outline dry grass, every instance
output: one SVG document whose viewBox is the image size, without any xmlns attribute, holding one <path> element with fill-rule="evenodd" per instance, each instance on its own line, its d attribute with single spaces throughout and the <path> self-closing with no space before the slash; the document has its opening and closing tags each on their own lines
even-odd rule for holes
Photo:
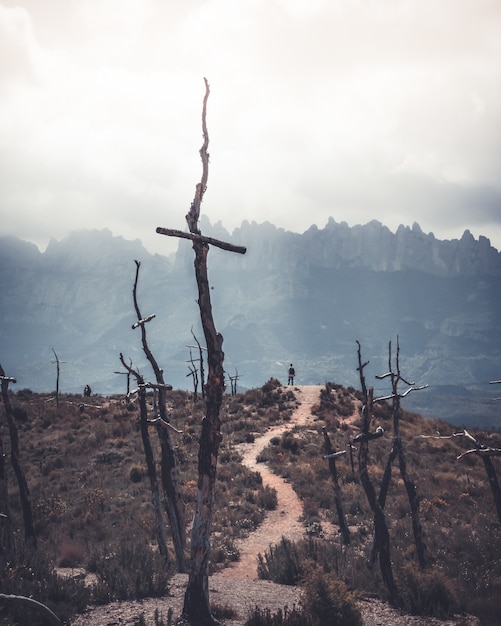
<svg viewBox="0 0 501 626">
<path fill-rule="evenodd" d="M 119 550 L 118 536 L 137 546 L 155 547 L 155 524 L 139 429 L 137 407 L 117 398 L 90 397 L 81 411 L 82 397 L 63 395 L 58 409 L 49 397 L 22 391 L 12 395 L 19 432 L 22 464 L 29 484 L 40 548 L 53 564 L 89 567 Z M 501 582 L 501 531 L 482 462 L 473 455 L 456 462 L 464 444 L 459 437 L 452 440 L 424 439 L 420 435 L 448 434 L 454 429 L 445 423 L 406 413 L 401 420 L 408 470 L 417 484 L 427 549 L 433 571 L 439 574 L 442 587 L 458 600 L 460 608 L 486 613 L 485 624 L 492 624 Z M 332 556 L 334 573 L 352 589 L 385 595 L 376 568 L 367 568 L 367 557 L 372 539 L 372 516 L 355 470 L 353 474 L 348 453 L 337 462 L 347 520 L 352 531 L 352 546 L 343 549 L 337 534 L 319 540 L 322 519 L 336 521 L 331 480 L 323 453 L 322 427 L 326 425 L 335 449 L 347 449 L 347 444 L 358 433 L 357 420 L 348 419 L 360 404 L 359 393 L 332 384 L 327 387 L 316 410 L 316 423 L 273 440 L 262 456 L 278 473 L 290 480 L 303 502 L 305 527 L 316 529 L 316 541 L 326 541 L 317 552 Z M 234 397 L 226 396 L 223 411 L 223 439 L 220 450 L 213 538 L 213 569 L 221 568 L 238 558 L 235 540 L 246 535 L 262 521 L 266 509 L 273 506 L 273 495 L 264 489 L 258 474 L 243 467 L 235 445 L 251 439 L 270 425 L 288 421 L 297 403 L 291 391 L 272 380 L 262 387 Z M 171 421 L 183 434 L 174 435 L 182 490 L 187 508 L 187 520 L 192 517 L 196 480 L 196 467 L 203 403 L 194 403 L 191 393 L 176 391 L 169 396 Z M 418 576 L 406 492 L 395 465 L 386 507 L 396 571 L 401 580 L 420 581 L 423 591 L 430 586 L 430 579 Z M 370 445 L 369 471 L 377 489 L 391 445 L 391 419 L 387 406 L 378 407 L 373 426 L 382 425 L 386 435 Z M 14 477 L 8 465 L 10 505 L 17 537 L 21 536 L 21 514 Z M 501 447 L 500 436 L 479 433 L 479 440 Z M 0 433 L 5 447 L 8 440 L 4 419 L 0 419 Z"/>
</svg>

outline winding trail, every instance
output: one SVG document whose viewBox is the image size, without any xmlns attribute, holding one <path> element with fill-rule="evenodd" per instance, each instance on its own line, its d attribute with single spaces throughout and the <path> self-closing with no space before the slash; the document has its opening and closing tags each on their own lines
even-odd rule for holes
<svg viewBox="0 0 501 626">
<path fill-rule="evenodd" d="M 252 470 L 260 472 L 264 484 L 276 488 L 278 499 L 277 509 L 268 513 L 262 525 L 238 544 L 241 554 L 240 562 L 210 577 L 209 583 L 212 602 L 235 609 L 237 613 L 236 618 L 224 620 L 225 626 L 244 626 L 250 610 L 256 606 L 269 609 L 272 613 L 286 606 L 293 607 L 300 599 L 300 588 L 257 579 L 257 555 L 266 551 L 270 544 L 277 544 L 284 535 L 294 541 L 304 536 L 304 529 L 298 520 L 302 514 L 302 505 L 289 483 L 272 473 L 264 463 L 257 463 L 256 458 L 274 436 L 278 436 L 297 425 L 306 425 L 314 420 L 310 408 L 319 401 L 320 390 L 324 386 L 295 386 L 294 390 L 300 405 L 293 414 L 289 423 L 274 427 L 250 444 L 242 444 L 243 463 Z M 175 574 L 169 583 L 169 594 L 161 598 L 150 598 L 139 601 L 115 602 L 102 606 L 92 606 L 82 614 L 76 616 L 71 622 L 71 626 L 134 626 L 140 613 L 149 624 L 160 615 L 167 615 L 169 610 L 173 610 L 174 617 L 181 614 L 187 581 L 187 574 Z M 433 618 L 404 615 L 380 601 L 372 598 L 360 598 L 359 605 L 362 613 L 364 626 L 439 626 L 479 626 L 478 621 L 470 616 L 456 620 L 441 621 Z M 358 416 L 355 410 L 353 415 L 347 419 L 348 424 Z"/>
<path fill-rule="evenodd" d="M 303 512 L 301 502 L 290 484 L 280 477 L 273 473 L 265 463 L 258 463 L 257 458 L 262 450 L 268 445 L 273 437 L 281 436 L 285 432 L 297 425 L 306 425 L 314 419 L 311 413 L 312 406 L 319 403 L 319 396 L 322 385 L 314 386 L 295 386 L 294 391 L 297 399 L 300 404 L 291 417 L 289 422 L 271 428 L 264 434 L 259 437 L 251 444 L 240 444 L 238 447 L 243 456 L 243 464 L 250 469 L 261 474 L 263 485 L 275 489 L 277 493 L 278 504 L 275 510 L 268 512 L 262 524 L 246 538 L 236 543 L 240 553 L 240 561 L 212 576 L 216 578 L 251 579 L 257 579 L 257 557 L 259 553 L 264 554 L 271 544 L 279 543 L 283 535 L 294 542 L 304 537 L 304 527 L 299 520 Z"/>
</svg>

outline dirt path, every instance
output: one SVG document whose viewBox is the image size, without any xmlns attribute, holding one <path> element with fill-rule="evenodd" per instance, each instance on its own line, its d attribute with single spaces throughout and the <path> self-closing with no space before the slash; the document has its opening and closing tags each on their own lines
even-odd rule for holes
<svg viewBox="0 0 501 626">
<path fill-rule="evenodd" d="M 217 574 L 212 578 L 257 579 L 257 555 L 266 551 L 270 545 L 279 543 L 283 535 L 295 542 L 304 536 L 304 528 L 299 520 L 302 514 L 302 505 L 291 485 L 272 472 L 266 464 L 257 462 L 258 455 L 270 442 L 273 437 L 280 436 L 285 432 L 292 429 L 296 425 L 305 425 L 314 420 L 311 414 L 311 407 L 319 402 L 319 396 L 322 386 L 294 386 L 297 399 L 300 404 L 291 417 L 290 422 L 271 428 L 263 435 L 259 437 L 251 444 L 241 444 L 240 449 L 243 455 L 243 464 L 253 471 L 257 471 L 261 474 L 264 485 L 275 489 L 277 493 L 278 505 L 274 511 L 270 511 L 261 525 L 245 539 L 238 542 L 237 546 L 240 551 L 240 560 L 230 567 Z"/>
<path fill-rule="evenodd" d="M 300 405 L 294 413 L 289 423 L 272 428 L 251 444 L 242 444 L 243 461 L 246 466 L 261 473 L 264 484 L 277 489 L 278 505 L 276 510 L 269 513 L 264 522 L 256 531 L 240 542 L 241 560 L 232 567 L 210 577 L 209 584 L 212 604 L 232 607 L 237 613 L 236 618 L 224 621 L 225 626 L 243 626 L 251 610 L 256 606 L 269 608 L 272 613 L 285 606 L 291 607 L 298 604 L 300 597 L 300 589 L 257 579 L 257 555 L 268 549 L 270 544 L 278 543 L 283 535 L 294 541 L 303 536 L 304 529 L 298 520 L 302 514 L 301 503 L 290 485 L 270 471 L 266 464 L 256 462 L 256 457 L 269 443 L 272 437 L 278 436 L 297 425 L 306 425 L 312 420 L 311 407 L 318 402 L 321 386 L 294 387 Z M 171 579 L 169 596 L 128 602 L 114 602 L 104 606 L 91 607 L 83 614 L 79 615 L 71 622 L 71 626 L 132 626 L 137 623 L 138 616 L 142 614 L 149 625 L 154 623 L 156 610 L 166 622 L 169 610 L 173 611 L 174 618 L 181 613 L 188 575 L 178 574 Z M 441 621 L 437 619 L 403 615 L 379 600 L 364 598 L 359 601 L 364 626 L 447 626 L 479 626 L 475 618 Z M 359 415 L 356 410 L 346 421 L 352 422 Z"/>
</svg>

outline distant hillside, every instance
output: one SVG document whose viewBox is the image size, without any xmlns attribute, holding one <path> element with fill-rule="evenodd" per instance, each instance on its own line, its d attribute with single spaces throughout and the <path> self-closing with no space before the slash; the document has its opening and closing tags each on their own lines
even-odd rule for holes
<svg viewBox="0 0 501 626">
<path fill-rule="evenodd" d="M 313 226 L 303 234 L 287 232 L 272 225 L 245 222 L 230 235 L 220 224 L 202 223 L 203 233 L 247 246 L 247 255 L 235 255 L 213 248 L 208 256 L 215 322 L 224 339 L 226 371 L 232 375 L 238 370 L 241 387 L 257 387 L 272 376 L 285 381 L 287 364 L 293 362 L 301 385 L 333 381 L 357 387 L 356 340 L 361 342 L 365 358 L 370 360 L 369 378 L 388 370 L 388 342 L 400 338 L 402 375 L 430 388 L 407 396 L 406 407 L 457 422 L 501 425 L 501 402 L 492 401 L 501 391 L 488 381 L 501 378 L 501 254 L 482 236 L 477 242 L 467 230 L 460 240 L 442 241 L 423 233 L 417 224 L 410 228 L 401 226 L 395 234 L 378 222 L 350 228 L 331 219 L 323 230 Z M 0 362 L 9 374 L 18 378 L 18 387 L 39 391 L 55 389 L 54 348 L 61 362 L 61 389 L 77 393 L 87 383 L 99 393 L 114 393 L 126 389 L 119 361 L 120 351 L 149 377 L 149 368 L 140 347 L 140 335 L 130 329 L 135 320 L 131 296 L 136 258 L 142 262 L 138 294 L 143 315 L 157 314 L 148 327 L 151 348 L 164 368 L 166 379 L 177 388 L 190 388 L 187 345 L 193 343 L 192 330 L 201 341 L 191 244 L 181 240 L 176 256 L 151 255 L 139 241 L 127 241 L 105 230 L 75 232 L 61 241 L 52 240 L 44 254 L 31 244 L 12 238 L 0 238 L 0 320 L 2 331 Z"/>
</svg>

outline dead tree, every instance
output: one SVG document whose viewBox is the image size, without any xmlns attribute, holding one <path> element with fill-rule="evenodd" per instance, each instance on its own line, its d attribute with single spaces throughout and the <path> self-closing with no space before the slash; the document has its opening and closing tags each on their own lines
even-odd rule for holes
<svg viewBox="0 0 501 626">
<path fill-rule="evenodd" d="M 197 402 L 198 398 L 198 385 L 199 381 L 198 374 L 198 369 L 194 363 L 198 360 L 193 358 L 192 350 L 193 346 L 188 345 L 190 357 L 189 361 L 190 365 L 188 367 L 190 372 L 185 376 L 187 377 L 191 376 L 193 381 L 194 395 L 194 401 Z"/>
<path fill-rule="evenodd" d="M 56 404 L 58 408 L 59 406 L 59 392 L 60 370 L 60 364 L 65 362 L 59 360 L 58 356 L 53 348 L 52 349 L 55 357 L 55 361 L 52 361 L 52 363 L 56 363 Z"/>
<path fill-rule="evenodd" d="M 460 460 L 466 456 L 471 454 L 475 454 L 481 458 L 483 462 L 491 489 L 499 521 L 501 525 L 501 489 L 494 466 L 492 462 L 492 457 L 501 456 L 501 449 L 489 447 L 482 444 L 465 429 L 462 431 L 453 433 L 452 435 L 444 436 L 439 434 L 435 436 L 420 435 L 420 438 L 445 439 L 451 439 L 455 437 L 463 437 L 475 447 L 467 450 L 458 456 L 456 460 Z"/>
<path fill-rule="evenodd" d="M 157 233 L 191 240 L 195 256 L 194 267 L 198 293 L 198 304 L 207 350 L 208 373 L 205 388 L 205 416 L 202 421 L 198 457 L 198 480 L 194 515 L 191 534 L 191 556 L 189 577 L 184 599 L 181 621 L 198 626 L 212 625 L 218 622 L 213 617 L 210 610 L 208 578 L 210 553 L 210 540 L 214 501 L 214 490 L 216 478 L 218 454 L 221 437 L 221 423 L 220 412 L 225 387 L 223 366 L 224 354 L 222 349 L 223 337 L 216 329 L 213 317 L 207 266 L 207 258 L 210 244 L 222 249 L 243 254 L 247 249 L 201 235 L 198 225 L 202 200 L 207 187 L 209 158 L 208 151 L 209 138 L 206 122 L 207 101 L 210 93 L 208 82 L 205 78 L 205 94 L 203 102 L 202 115 L 203 144 L 200 150 L 202 165 L 202 174 L 200 182 L 196 186 L 194 199 L 186 218 L 190 233 L 158 227 Z"/>
<path fill-rule="evenodd" d="M 200 345 L 200 343 L 195 334 L 192 327 L 191 332 L 193 337 L 196 343 L 199 353 L 199 361 L 200 377 L 202 397 L 205 398 L 205 377 L 204 366 L 203 351 L 207 349 Z"/>
<path fill-rule="evenodd" d="M 119 371 L 114 371 L 115 374 L 124 375 L 128 376 L 127 377 L 126 382 L 126 396 L 128 396 L 130 392 L 130 378 L 131 376 L 130 371 L 132 367 L 132 362 L 130 359 L 129 366 L 125 366 L 127 371 L 123 372 Z"/>
<path fill-rule="evenodd" d="M 400 370 L 399 355 L 400 349 L 397 335 L 397 347 L 395 363 L 396 371 L 392 370 L 392 348 L 390 340 L 388 349 L 389 355 L 388 362 L 389 370 L 386 374 L 375 376 L 379 380 L 389 378 L 391 385 L 391 396 L 376 398 L 373 402 L 380 402 L 391 400 L 392 404 L 393 432 L 393 444 L 385 467 L 378 500 L 380 505 L 384 509 L 392 471 L 392 464 L 398 456 L 400 474 L 405 486 L 411 511 L 412 526 L 418 561 L 421 568 L 425 568 L 428 564 L 419 512 L 419 502 L 415 484 L 408 474 L 403 443 L 400 428 L 400 420 L 401 414 L 400 399 L 408 395 L 411 391 L 423 389 L 427 386 L 417 387 L 403 378 Z M 401 395 L 398 391 L 398 385 L 402 382 L 408 385 L 408 389 Z M 376 543 L 373 549 L 377 549 Z"/>
<path fill-rule="evenodd" d="M 487 447 L 477 441 L 468 431 L 464 430 L 462 435 L 469 440 L 475 447 L 461 454 L 458 458 L 458 461 L 465 456 L 474 453 L 478 455 L 483 461 L 486 472 L 493 496 L 499 521 L 501 524 L 501 489 L 499 484 L 494 466 L 492 462 L 492 457 L 497 456 L 501 456 L 501 449 Z"/>
<path fill-rule="evenodd" d="M 154 372 L 156 380 L 158 393 L 158 403 L 159 419 L 156 423 L 156 428 L 161 450 L 161 471 L 162 485 L 165 497 L 164 501 L 171 529 L 172 538 L 178 566 L 180 572 L 186 571 L 185 555 L 186 539 L 186 521 L 184 504 L 180 487 L 175 453 L 169 429 L 162 426 L 162 422 L 169 425 L 170 419 L 167 408 L 166 392 L 168 387 L 164 382 L 163 373 L 150 349 L 147 341 L 146 324 L 154 318 L 154 314 L 143 318 L 138 304 L 137 287 L 141 263 L 135 259 L 136 269 L 133 291 L 133 301 L 138 321 L 133 324 L 132 329 L 140 328 L 143 350 Z"/>
<path fill-rule="evenodd" d="M 237 368 L 235 368 L 235 372 L 236 372 L 234 376 L 229 375 L 231 387 L 231 395 L 234 396 L 237 394 L 237 384 L 240 377 Z"/>
<path fill-rule="evenodd" d="M 9 560 L 9 556 L 12 543 L 10 509 L 9 504 L 7 475 L 5 463 L 5 457 L 2 439 L 0 437 L 0 560 L 6 562 Z"/>
<path fill-rule="evenodd" d="M 379 562 L 381 574 L 389 595 L 390 602 L 397 606 L 400 602 L 400 598 L 393 574 L 390 552 L 390 538 L 384 510 L 380 503 L 368 472 L 368 456 L 370 436 L 370 423 L 372 418 L 373 402 L 373 388 L 367 389 L 363 371 L 369 362 L 362 363 L 360 344 L 357 340 L 358 350 L 358 368 L 363 395 L 362 406 L 362 424 L 358 459 L 360 480 L 365 492 L 370 507 L 373 514 L 375 542 L 379 556 Z"/>
<path fill-rule="evenodd" d="M 162 508 L 159 485 L 155 461 L 148 430 L 148 421 L 146 395 L 146 388 L 142 375 L 126 364 L 122 353 L 120 353 L 120 361 L 130 374 L 134 376 L 138 385 L 138 396 L 140 412 L 140 430 L 144 449 L 149 481 L 152 494 L 152 500 L 155 513 L 157 532 L 157 541 L 159 552 L 168 563 L 169 559 L 165 531 L 165 526 Z"/>
<path fill-rule="evenodd" d="M 18 485 L 23 517 L 26 544 L 34 549 L 37 549 L 37 538 L 33 522 L 33 518 L 29 488 L 20 462 L 19 443 L 18 433 L 9 397 L 8 386 L 10 382 L 16 382 L 15 378 L 6 376 L 3 368 L 0 364 L 0 380 L 2 396 L 5 408 L 10 440 L 10 457 L 12 466 Z"/>
<path fill-rule="evenodd" d="M 501 380 L 492 380 L 494 381 L 489 381 L 489 384 L 501 384 Z M 501 397 L 494 397 L 493 400 L 501 400 Z"/>
<path fill-rule="evenodd" d="M 25 606 L 33 610 L 42 615 L 43 623 L 52 626 L 62 626 L 61 620 L 55 615 L 51 609 L 44 604 L 30 597 L 0 593 L 0 600 L 7 603 Z"/>
<path fill-rule="evenodd" d="M 329 469 L 333 484 L 334 496 L 334 500 L 338 517 L 339 530 L 341 534 L 344 545 L 350 545 L 350 533 L 344 513 L 341 494 L 341 490 L 337 474 L 336 462 L 336 458 L 342 455 L 346 454 L 346 450 L 334 452 L 330 438 L 325 427 L 323 427 L 324 445 L 325 454 L 323 459 L 327 459 L 329 464 Z"/>
</svg>

